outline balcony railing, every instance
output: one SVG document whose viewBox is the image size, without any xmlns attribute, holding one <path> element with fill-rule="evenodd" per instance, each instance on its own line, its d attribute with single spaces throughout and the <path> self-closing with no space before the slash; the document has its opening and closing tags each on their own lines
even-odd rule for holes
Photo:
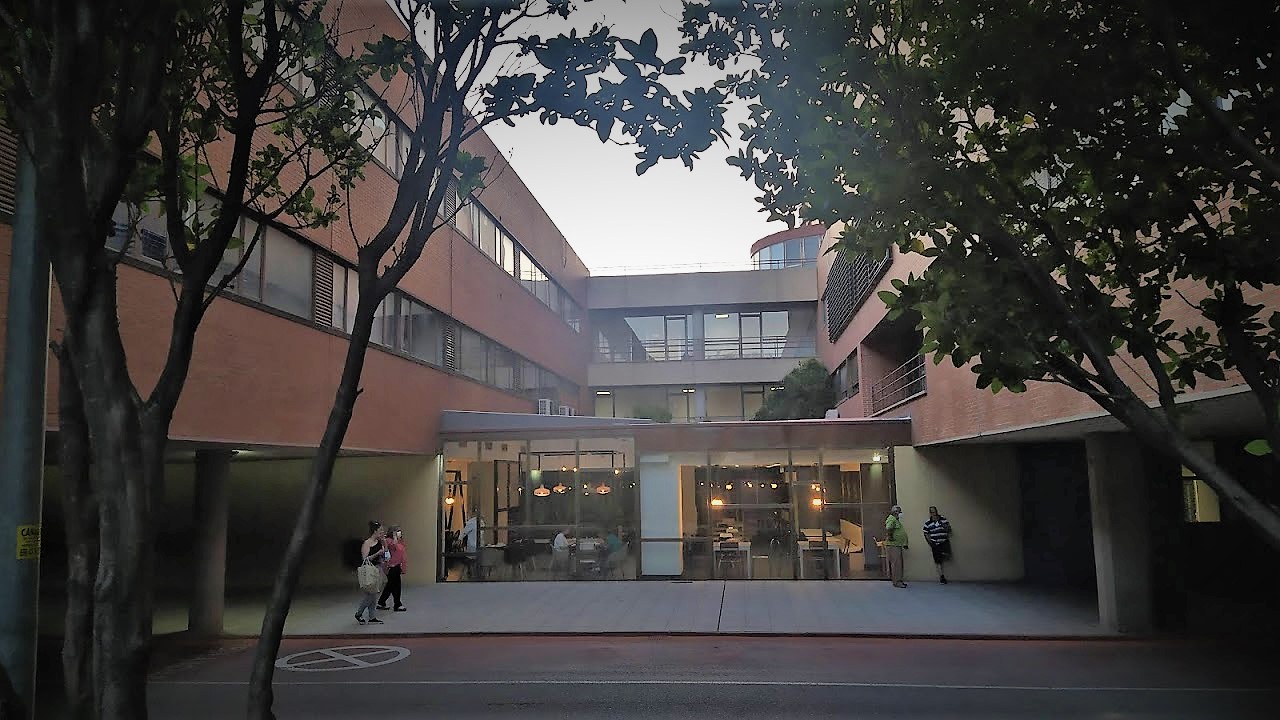
<svg viewBox="0 0 1280 720">
<path fill-rule="evenodd" d="M 757 338 L 701 339 L 658 341 L 644 341 L 622 348 L 612 348 L 602 343 L 597 349 L 595 361 L 605 363 L 625 363 L 693 360 L 804 358 L 816 356 L 815 337 L 770 336 Z"/>
<path fill-rule="evenodd" d="M 904 363 L 879 380 L 869 385 L 867 389 L 866 410 L 867 415 L 873 415 L 907 399 L 926 392 L 926 371 L 925 356 L 918 355 Z"/>
</svg>

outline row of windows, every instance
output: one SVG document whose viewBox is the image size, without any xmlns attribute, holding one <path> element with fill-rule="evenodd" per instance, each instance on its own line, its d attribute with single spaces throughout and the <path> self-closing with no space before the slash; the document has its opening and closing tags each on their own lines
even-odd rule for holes
<svg viewBox="0 0 1280 720">
<path fill-rule="evenodd" d="M 616 313 L 602 313 L 596 316 L 597 338 L 597 360 L 608 362 L 638 362 L 695 359 L 810 357 L 815 353 L 816 311 L 812 306 L 778 310 L 733 311 L 670 315 L 627 316 Z"/>
<path fill-rule="evenodd" d="M 507 232 L 475 198 L 464 200 L 453 192 L 447 199 L 442 214 L 463 236 L 528 291 L 559 316 L 575 331 L 581 332 L 583 313 L 582 308 L 527 252 L 516 239 Z M 458 205 L 463 202 L 467 203 L 458 211 Z"/>
<path fill-rule="evenodd" d="M 542 269 L 513 237 L 498 225 L 478 201 L 471 197 L 461 198 L 454 188 L 450 188 L 439 214 L 443 218 L 576 331 L 581 331 L 583 313 L 581 307 Z M 407 165 L 411 140 L 411 132 L 378 96 L 365 87 L 355 94 L 356 105 L 363 110 L 376 110 L 360 129 L 359 139 L 375 159 L 397 179 L 402 177 Z M 333 91 L 324 87 L 333 56 L 307 59 L 305 67 L 285 65 L 279 72 L 298 96 L 305 98 Z M 281 23 L 295 22 L 288 12 L 280 10 Z M 261 37 L 254 37 L 251 44 L 260 51 L 263 41 Z M 322 94 L 318 100 L 322 105 L 327 100 Z"/>
<path fill-rule="evenodd" d="M 532 397 L 559 397 L 563 400 L 577 399 L 579 387 L 400 291 L 393 291 L 376 310 L 370 342 L 435 366 L 450 369 L 483 383 Z M 228 290 L 283 312 L 346 332 L 351 330 L 358 301 L 358 273 L 353 269 L 272 226 L 266 226 L 261 239 Z M 147 213 L 138 222 L 138 235 L 130 245 L 129 255 L 173 269 L 163 219 Z M 117 211 L 115 232 L 108 245 L 119 251 L 128 235 L 127 212 L 122 208 Z M 214 280 L 218 280 L 242 259 L 243 248 L 228 249 Z M 241 237 L 252 238 L 259 226 L 255 221 L 242 219 Z"/>
<path fill-rule="evenodd" d="M 768 269 L 786 267 L 793 267 L 813 264 L 818 257 L 822 234 L 801 238 L 793 238 L 764 247 L 752 255 L 752 261 L 753 269 Z"/>
</svg>

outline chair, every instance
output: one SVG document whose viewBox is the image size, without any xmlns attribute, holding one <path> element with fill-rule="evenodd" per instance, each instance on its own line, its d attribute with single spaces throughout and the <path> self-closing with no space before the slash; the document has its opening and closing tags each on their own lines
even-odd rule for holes
<svg viewBox="0 0 1280 720">
<path fill-rule="evenodd" d="M 830 578 L 831 574 L 829 566 L 831 545 L 825 542 L 811 540 L 801 553 L 803 561 L 802 576 L 806 578 Z"/>
<path fill-rule="evenodd" d="M 743 556 L 738 542 L 734 541 L 720 542 L 716 550 L 716 576 L 721 577 L 728 577 L 728 573 L 734 571 L 741 573 L 744 567 Z"/>
</svg>

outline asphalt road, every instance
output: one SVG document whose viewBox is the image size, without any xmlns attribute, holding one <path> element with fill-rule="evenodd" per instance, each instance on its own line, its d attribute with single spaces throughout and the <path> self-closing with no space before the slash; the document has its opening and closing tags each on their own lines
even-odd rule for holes
<svg viewBox="0 0 1280 720">
<path fill-rule="evenodd" d="M 1280 710 L 1280 662 L 1269 649 L 1122 641 L 1059 642 L 717 637 L 542 637 L 364 638 L 287 641 L 281 656 L 297 669 L 279 669 L 276 674 L 277 716 L 309 720 L 379 718 L 948 718 L 1275 718 Z M 158 672 L 150 688 L 153 718 L 243 718 L 251 647 L 226 646 L 221 652 Z M 399 649 L 349 648 L 374 644 Z"/>
</svg>

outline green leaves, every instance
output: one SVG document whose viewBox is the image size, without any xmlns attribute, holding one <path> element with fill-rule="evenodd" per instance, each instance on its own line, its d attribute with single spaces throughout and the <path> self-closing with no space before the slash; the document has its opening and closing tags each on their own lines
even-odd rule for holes
<svg viewBox="0 0 1280 720">
<path fill-rule="evenodd" d="M 1258 439 L 1250 442 L 1244 447 L 1245 451 L 1254 456 L 1265 456 L 1272 454 L 1272 449 L 1269 442 L 1264 439 Z"/>
</svg>

